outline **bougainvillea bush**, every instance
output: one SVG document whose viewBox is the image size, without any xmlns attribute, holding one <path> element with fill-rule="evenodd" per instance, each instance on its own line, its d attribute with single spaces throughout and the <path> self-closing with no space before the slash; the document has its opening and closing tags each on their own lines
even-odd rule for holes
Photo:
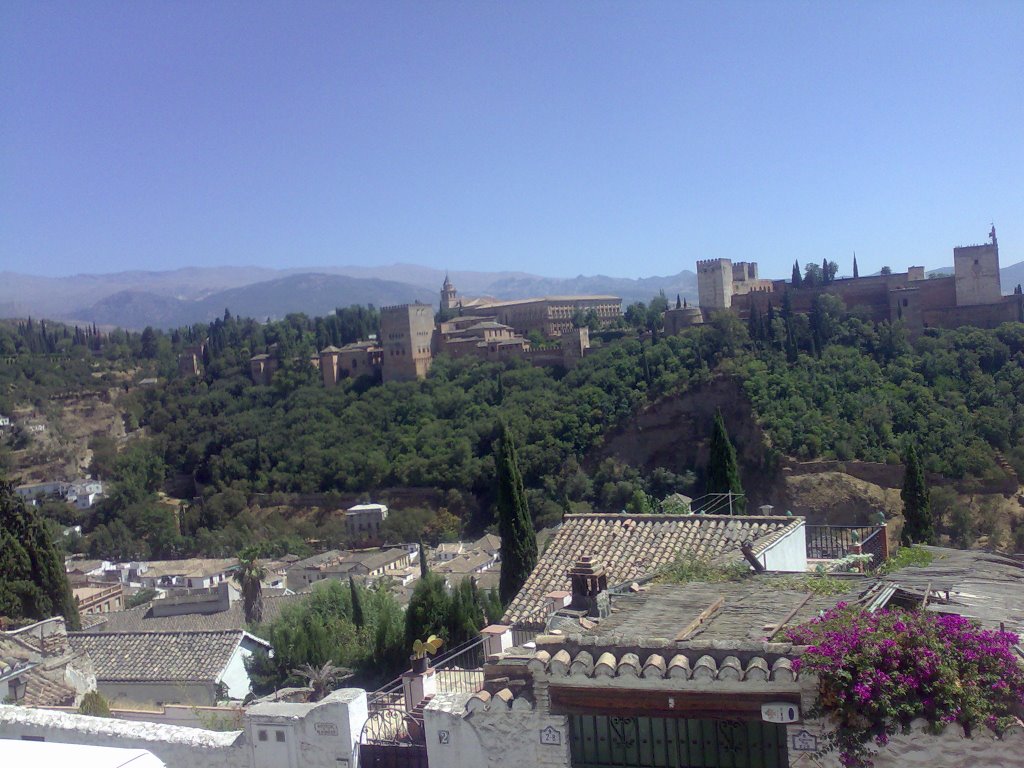
<svg viewBox="0 0 1024 768">
<path fill-rule="evenodd" d="M 826 752 L 837 748 L 843 766 L 872 766 L 872 741 L 884 746 L 890 736 L 906 728 L 914 718 L 923 718 L 938 727 L 945 723 L 960 723 L 967 731 L 983 725 L 998 732 L 1007 727 L 1024 702 L 1024 672 L 1013 649 L 1019 636 L 1008 632 L 985 630 L 966 618 L 923 611 L 887 610 L 873 613 L 841 603 L 817 619 L 787 632 L 792 643 L 809 646 L 796 667 L 819 676 L 820 696 L 816 714 L 830 715 L 838 727 L 826 737 Z"/>
</svg>

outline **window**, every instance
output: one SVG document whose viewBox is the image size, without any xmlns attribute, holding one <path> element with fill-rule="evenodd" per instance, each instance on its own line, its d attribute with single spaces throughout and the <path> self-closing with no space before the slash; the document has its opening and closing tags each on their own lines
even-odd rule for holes
<svg viewBox="0 0 1024 768">
<path fill-rule="evenodd" d="M 285 742 L 285 733 L 279 730 L 275 732 L 275 736 L 276 742 L 282 743 Z"/>
<path fill-rule="evenodd" d="M 36 742 L 45 742 L 45 737 L 41 736 L 35 736 L 23 735 L 19 738 L 23 741 Z"/>
<path fill-rule="evenodd" d="M 258 740 L 262 742 L 267 741 L 268 737 L 267 731 L 262 729 L 258 731 Z"/>
</svg>

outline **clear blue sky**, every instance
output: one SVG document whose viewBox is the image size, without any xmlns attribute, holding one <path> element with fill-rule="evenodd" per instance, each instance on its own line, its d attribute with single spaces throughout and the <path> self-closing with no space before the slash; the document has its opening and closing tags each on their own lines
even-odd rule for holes
<svg viewBox="0 0 1024 768">
<path fill-rule="evenodd" d="M 518 269 L 547 275 L 606 274 L 633 277 L 675 273 L 708 256 L 759 261 L 762 276 L 787 276 L 793 261 L 835 259 L 846 274 L 855 250 L 861 271 L 952 264 L 952 246 L 983 241 L 995 221 L 1004 266 L 1024 259 L 1024 2 L 501 2 L 57 2 L 9 0 L 0 6 L 0 269 L 50 275 L 246 263 L 274 267 L 411 262 L 452 269 Z"/>
</svg>

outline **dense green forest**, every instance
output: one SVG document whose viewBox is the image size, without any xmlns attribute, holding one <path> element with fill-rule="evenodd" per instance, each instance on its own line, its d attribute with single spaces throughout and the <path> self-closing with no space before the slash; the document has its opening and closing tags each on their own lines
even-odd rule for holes
<svg viewBox="0 0 1024 768">
<path fill-rule="evenodd" d="M 372 309 L 350 308 L 326 319 L 296 315 L 267 325 L 232 317 L 165 335 L 149 330 L 100 344 L 96 354 L 163 376 L 163 386 L 135 389 L 120 402 L 130 420 L 145 427 L 148 438 L 120 457 L 108 457 L 116 493 L 84 522 L 94 554 L 132 546 L 162 554 L 231 550 L 253 538 L 276 542 L 275 549 L 297 545 L 302 535 L 282 519 L 254 518 L 246 503 L 252 494 L 375 492 L 391 486 L 442 488 L 447 503 L 439 523 L 436 510 L 419 513 L 418 522 L 443 538 L 493 523 L 497 425 L 504 420 L 516 436 L 530 510 L 539 528 L 557 521 L 566 510 L 649 510 L 670 492 L 701 493 L 703 467 L 679 475 L 660 468 L 644 474 L 610 461 L 587 463 L 610 429 L 649 404 L 733 377 L 741 384 L 770 445 L 769 452 L 805 459 L 832 458 L 898 463 L 907 443 L 915 443 L 926 470 L 956 478 L 998 476 L 997 452 L 1024 474 L 1024 324 L 1007 324 L 998 329 L 930 330 L 911 340 L 900 324 L 868 322 L 831 295 L 822 295 L 809 315 L 795 314 L 785 304 L 744 322 L 725 312 L 679 336 L 662 337 L 657 320 L 665 299 L 630 307 L 626 315 L 636 332 L 604 343 L 573 372 L 439 357 L 425 381 L 386 384 L 364 377 L 326 390 L 306 360 L 310 352 L 329 343 L 341 344 L 373 332 L 378 318 Z M 166 505 L 156 505 L 153 493 L 174 472 L 194 477 L 204 501 L 181 511 L 179 525 Z M 284 363 L 270 386 L 254 386 L 248 378 L 248 357 L 276 342 Z M 202 338 L 209 338 L 201 379 L 182 378 L 176 375 L 176 351 Z M 396 519 L 394 535 L 407 534 Z"/>
</svg>

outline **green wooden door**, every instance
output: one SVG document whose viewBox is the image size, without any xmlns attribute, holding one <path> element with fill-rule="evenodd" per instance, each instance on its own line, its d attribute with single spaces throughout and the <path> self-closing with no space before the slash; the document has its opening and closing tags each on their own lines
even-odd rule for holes
<svg viewBox="0 0 1024 768">
<path fill-rule="evenodd" d="M 572 715 L 570 719 L 572 766 L 579 768 L 788 768 L 788 757 L 785 726 L 757 721 L 709 720 L 673 718 Z"/>
</svg>

